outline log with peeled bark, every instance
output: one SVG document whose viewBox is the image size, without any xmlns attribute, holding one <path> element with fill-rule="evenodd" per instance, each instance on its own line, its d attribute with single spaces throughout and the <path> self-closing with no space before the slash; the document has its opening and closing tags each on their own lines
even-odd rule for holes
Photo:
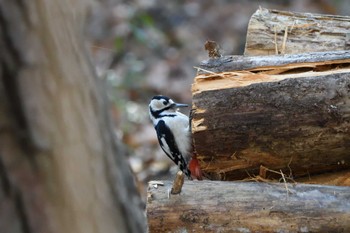
<svg viewBox="0 0 350 233">
<path fill-rule="evenodd" d="M 350 16 L 344 16 L 326 15 L 318 14 L 304 13 L 288 12 L 261 8 L 255 12 L 251 18 L 248 26 L 245 50 L 244 55 L 260 55 L 283 54 L 290 54 L 321 51 L 326 51 L 345 50 L 350 49 L 350 38 L 349 34 L 350 22 Z"/>
<path fill-rule="evenodd" d="M 225 57 L 205 62 L 200 66 L 206 70 L 197 76 L 192 87 L 193 97 L 192 129 L 194 148 L 203 171 L 210 179 L 232 180 L 245 178 L 259 174 L 261 164 L 271 170 L 280 171 L 294 178 L 309 175 L 350 168 L 350 67 L 350 51 L 338 51 L 336 52 L 319 52 L 294 55 L 255 57 Z M 270 172 L 267 177 L 274 175 Z"/>
<path fill-rule="evenodd" d="M 313 185 L 272 184 L 262 183 L 219 182 L 205 181 L 197 182 L 189 181 L 184 183 L 182 195 L 168 195 L 168 191 L 171 186 L 171 182 L 165 182 L 165 186 L 149 186 L 147 205 L 147 215 L 149 222 L 149 232 L 350 232 L 350 206 L 349 202 L 350 196 L 350 187 L 340 187 Z"/>
</svg>

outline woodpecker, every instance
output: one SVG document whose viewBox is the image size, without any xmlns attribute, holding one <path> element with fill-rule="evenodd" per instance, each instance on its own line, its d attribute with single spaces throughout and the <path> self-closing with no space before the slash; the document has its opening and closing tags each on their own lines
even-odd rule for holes
<svg viewBox="0 0 350 233">
<path fill-rule="evenodd" d="M 159 95 L 153 97 L 149 105 L 149 114 L 155 128 L 160 146 L 165 153 L 179 168 L 191 180 L 191 173 L 187 165 L 190 158 L 191 141 L 190 136 L 189 122 L 189 118 L 185 115 L 178 111 L 178 109 L 184 107 L 189 107 L 185 104 L 176 103 L 168 97 Z"/>
</svg>

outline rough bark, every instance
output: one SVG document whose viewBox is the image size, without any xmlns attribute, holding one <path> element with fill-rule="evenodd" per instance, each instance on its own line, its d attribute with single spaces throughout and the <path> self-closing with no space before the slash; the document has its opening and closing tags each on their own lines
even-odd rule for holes
<svg viewBox="0 0 350 233">
<path fill-rule="evenodd" d="M 194 145 L 202 169 L 209 178 L 227 180 L 240 179 L 259 174 L 261 165 L 276 171 L 280 170 L 294 177 L 350 168 L 350 136 L 349 132 L 350 112 L 350 74 L 348 52 L 336 52 L 334 53 L 324 53 L 323 60 L 318 56 L 318 62 L 309 54 L 300 54 L 293 64 L 288 64 L 292 55 L 281 56 L 270 59 L 284 65 L 276 66 L 265 66 L 267 57 L 248 58 L 255 62 L 249 63 L 251 69 L 244 65 L 245 71 L 238 70 L 239 66 L 232 61 L 232 69 L 227 64 L 222 71 L 232 71 L 215 74 L 203 74 L 196 77 L 192 88 L 193 94 L 192 130 Z M 208 61 L 204 68 L 212 71 L 211 66 L 215 71 L 218 67 Z M 333 60 L 333 55 L 339 53 L 347 56 Z M 238 63 L 242 64 L 246 57 L 238 58 Z"/>
<path fill-rule="evenodd" d="M 261 8 L 254 13 L 250 20 L 247 32 L 245 51 L 244 55 L 262 55 L 285 54 L 292 54 L 308 52 L 325 51 L 346 50 L 350 48 L 350 39 L 349 35 L 350 21 L 350 16 L 323 15 L 319 14 L 288 12 Z"/>
<path fill-rule="evenodd" d="M 53 0 L 49 1 L 24 1 L 2 0 L 0 5 L 0 90 L 0 179 L 2 187 L 0 194 L 0 232 L 40 233 L 61 232 L 83 233 L 96 232 L 142 232 L 146 227 L 140 204 L 140 199 L 134 184 L 130 169 L 124 157 L 120 154 L 114 139 L 108 112 L 108 106 L 103 94 L 102 86 L 95 77 L 84 47 L 83 24 L 90 0 L 68 1 Z"/>
<path fill-rule="evenodd" d="M 303 185 L 255 183 L 221 182 L 212 182 L 208 181 L 194 182 L 189 181 L 184 184 L 181 195 L 172 195 L 168 198 L 168 190 L 171 186 L 171 182 L 165 182 L 165 186 L 149 186 L 147 206 L 147 214 L 149 221 L 149 232 L 346 232 L 350 231 L 350 206 L 349 202 L 350 194 L 350 187 L 321 186 L 317 185 Z"/>
</svg>

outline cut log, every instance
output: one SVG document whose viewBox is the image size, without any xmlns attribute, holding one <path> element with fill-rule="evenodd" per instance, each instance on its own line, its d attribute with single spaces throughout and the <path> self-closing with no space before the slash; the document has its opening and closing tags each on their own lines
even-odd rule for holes
<svg viewBox="0 0 350 233">
<path fill-rule="evenodd" d="M 208 73 L 198 75 L 195 79 L 192 89 L 193 97 L 192 130 L 194 147 L 202 169 L 210 179 L 232 180 L 245 178 L 259 174 L 260 164 L 274 171 L 280 171 L 293 177 L 303 176 L 350 168 L 350 68 L 349 52 L 343 51 L 333 52 L 278 56 L 250 57 L 240 57 L 234 60 L 225 58 L 211 59 L 201 66 Z M 221 60 L 227 61 L 224 66 L 219 64 Z M 239 69 L 236 60 L 243 68 Z M 268 60 L 273 61 L 270 66 Z M 219 71 L 222 73 L 210 73 Z"/>
<path fill-rule="evenodd" d="M 328 52 L 317 52 L 297 54 L 263 56 L 226 56 L 216 59 L 211 59 L 201 62 L 199 72 L 201 74 L 207 74 L 211 72 L 217 73 L 218 72 L 226 72 L 247 70 L 253 72 L 269 71 L 269 74 L 278 74 L 293 71 L 293 73 L 311 71 L 329 70 L 333 67 L 334 68 L 346 67 L 350 65 L 350 51 L 330 51 Z"/>
<path fill-rule="evenodd" d="M 149 232 L 350 232 L 350 206 L 349 202 L 350 196 L 350 187 L 342 187 L 311 185 L 271 184 L 263 183 L 213 182 L 207 181 L 195 182 L 189 181 L 184 184 L 182 194 L 168 196 L 168 191 L 171 186 L 171 182 L 165 182 L 165 186 L 155 188 L 151 185 L 149 186 L 147 206 L 147 215 L 149 222 Z"/>
<path fill-rule="evenodd" d="M 346 16 L 323 15 L 319 14 L 289 12 L 265 9 L 261 8 L 254 13 L 250 20 L 247 32 L 245 51 L 244 55 L 261 55 L 284 54 L 291 54 L 307 52 L 326 51 L 345 50 L 350 49 L 350 38 L 349 34 L 350 22 L 350 17 Z"/>
</svg>

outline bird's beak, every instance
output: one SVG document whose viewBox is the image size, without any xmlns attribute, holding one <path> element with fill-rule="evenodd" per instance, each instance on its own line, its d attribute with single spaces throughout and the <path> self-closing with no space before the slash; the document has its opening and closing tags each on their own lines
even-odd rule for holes
<svg viewBox="0 0 350 233">
<path fill-rule="evenodd" d="M 189 107 L 188 106 L 188 104 L 174 103 L 173 106 L 175 108 Z"/>
</svg>

